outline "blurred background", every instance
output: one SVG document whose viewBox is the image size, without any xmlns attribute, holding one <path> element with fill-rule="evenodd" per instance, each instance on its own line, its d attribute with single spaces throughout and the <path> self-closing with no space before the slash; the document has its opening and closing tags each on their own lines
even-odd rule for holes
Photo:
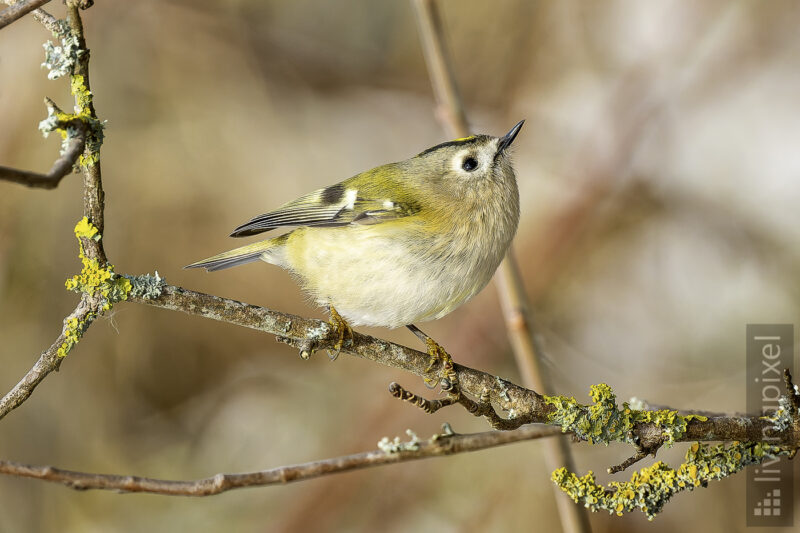
<svg viewBox="0 0 800 533">
<path fill-rule="evenodd" d="M 528 121 L 513 147 L 524 213 L 515 243 L 554 390 L 588 401 L 589 385 L 607 381 L 623 400 L 634 396 L 680 408 L 744 411 L 745 323 L 794 322 L 800 309 L 800 179 L 800 33 L 800 4 L 790 1 L 663 1 L 557 2 L 446 0 L 439 5 L 473 131 L 501 135 L 522 117 Z M 411 7 L 407 1 L 141 0 L 134 2 L 100 2 L 84 15 L 96 109 L 108 123 L 102 157 L 106 199 L 106 252 L 119 273 L 159 272 L 170 283 L 302 315 L 324 317 L 279 268 L 257 263 L 211 275 L 181 266 L 237 245 L 226 235 L 238 224 L 302 194 L 386 162 L 403 159 L 445 139 L 437 119 Z M 81 343 L 23 406 L 0 423 L 0 458 L 72 469 L 181 479 L 273 467 L 373 449 L 382 437 L 404 436 L 407 427 L 426 438 L 449 421 L 457 432 L 483 431 L 487 425 L 455 408 L 430 416 L 389 396 L 387 386 L 393 379 L 418 392 L 427 392 L 420 379 L 344 355 L 332 364 L 323 352 L 303 362 L 294 350 L 263 334 L 182 314 L 123 303 L 93 325 Z M 0 531 L 194 530 L 281 531 L 558 530 L 554 498 L 539 442 L 481 452 L 367 470 L 284 486 L 238 491 L 204 499 L 71 491 L 55 484 L 0 477 Z M 9 390 L 57 335 L 78 298 L 62 285 L 80 267 L 72 227 L 82 215 L 80 179 L 74 175 L 50 192 L 0 182 L 0 391 Z M 47 81 L 42 44 L 50 35 L 29 16 L 0 31 L 0 164 L 46 172 L 58 153 L 58 135 L 43 140 L 37 128 L 46 94 L 67 110 L 71 104 L 66 80 Z M 519 382 L 493 285 L 451 315 L 424 328 L 462 363 Z M 591 516 L 595 531 L 744 530 L 744 476 L 735 476 L 692 494 L 680 494 L 652 524 L 639 512 L 623 517 Z M 603 473 L 632 453 L 627 446 L 595 447 L 574 445 L 578 471 L 594 470 L 602 482 L 630 477 Z M 376 329 L 367 332 L 416 347 L 411 333 Z M 674 466 L 682 460 L 685 445 L 658 455 Z M 63 17 L 63 6 L 53 1 L 47 8 Z"/>
</svg>

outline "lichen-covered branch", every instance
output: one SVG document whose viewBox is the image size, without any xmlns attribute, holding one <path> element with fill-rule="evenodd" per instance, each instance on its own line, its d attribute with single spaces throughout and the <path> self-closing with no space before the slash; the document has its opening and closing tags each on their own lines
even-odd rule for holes
<svg viewBox="0 0 800 533">
<path fill-rule="evenodd" d="M 75 227 L 75 234 L 79 243 L 79 256 L 83 265 L 82 271 L 65 282 L 66 289 L 81 293 L 81 299 L 75 310 L 64 319 L 61 334 L 49 348 L 43 352 L 35 364 L 17 384 L 12 390 L 0 399 L 0 420 L 28 398 L 39 383 L 51 372 L 58 369 L 62 360 L 77 344 L 93 321 L 103 313 L 111 309 L 114 303 L 127 298 L 132 289 L 131 281 L 127 278 L 117 275 L 114 271 L 114 267 L 106 262 L 101 264 L 96 258 L 89 257 L 85 252 L 84 242 L 97 243 L 102 239 L 98 229 L 84 217 Z"/>
<path fill-rule="evenodd" d="M 69 27 L 68 38 L 74 41 L 76 49 L 70 75 L 71 92 L 75 100 L 76 116 L 84 121 L 90 130 L 84 151 L 79 161 L 84 177 L 83 199 L 84 203 L 84 215 L 102 236 L 104 229 L 104 193 L 102 185 L 100 161 L 100 150 L 103 140 L 103 124 L 98 118 L 94 107 L 89 78 L 89 64 L 90 52 L 86 45 L 79 9 L 88 9 L 92 4 L 91 0 L 67 0 L 67 22 Z M 107 261 L 102 241 L 84 240 L 85 253 L 90 258 L 104 265 Z"/>
<path fill-rule="evenodd" d="M 47 375 L 58 369 L 62 359 L 62 353 L 66 346 L 73 346 L 97 314 L 97 305 L 88 295 L 84 295 L 73 312 L 68 315 L 64 320 L 61 333 L 49 348 L 44 351 L 34 365 L 16 385 L 0 399 L 0 419 L 22 404 Z"/>
<path fill-rule="evenodd" d="M 593 442 L 628 442 L 654 449 L 663 444 L 685 441 L 710 441 L 733 440 L 758 442 L 768 436 L 773 443 L 797 447 L 800 442 L 800 428 L 776 429 L 774 422 L 768 419 L 754 416 L 736 417 L 727 416 L 705 417 L 694 415 L 681 416 L 676 410 L 638 411 L 625 404 L 617 408 L 615 395 L 606 384 L 591 388 L 594 404 L 586 405 L 564 396 L 545 396 L 485 372 L 456 364 L 454 368 L 461 391 L 475 398 L 483 398 L 507 414 L 507 419 L 517 427 L 531 423 L 546 423 L 560 426 L 566 431 L 572 431 L 582 439 Z M 328 322 L 306 318 L 170 285 L 164 284 L 156 296 L 146 297 L 130 295 L 128 301 L 187 313 L 258 330 L 277 336 L 301 350 L 327 349 L 332 347 L 335 340 Z M 342 351 L 381 364 L 406 371 L 421 377 L 429 377 L 430 356 L 425 353 L 380 339 L 354 332 L 353 337 L 344 344 Z M 136 291 L 141 281 L 132 280 L 132 290 Z"/>
<path fill-rule="evenodd" d="M 32 11 L 33 18 L 56 36 L 62 31 L 63 26 L 62 22 L 40 7 Z M 24 3 L 16 0 L 0 0 L 7 5 L 12 6 L 17 6 Z M 48 2 L 43 2 L 42 5 Z"/>
<path fill-rule="evenodd" d="M 608 487 L 599 486 L 592 470 L 581 478 L 563 467 L 552 474 L 553 481 L 577 503 L 582 503 L 593 511 L 604 510 L 618 515 L 638 509 L 642 510 L 651 521 L 674 495 L 700 487 L 706 487 L 709 481 L 722 479 L 738 472 L 747 466 L 762 463 L 765 459 L 783 456 L 793 457 L 796 451 L 763 443 L 750 443 L 734 442 L 729 445 L 723 444 L 712 446 L 695 443 L 688 449 L 684 462 L 676 470 L 660 461 L 633 474 L 630 481 L 610 483 Z"/>
<path fill-rule="evenodd" d="M 74 116 L 61 111 L 51 99 L 45 97 L 45 103 L 48 109 L 48 117 L 40 124 L 40 129 L 46 134 L 55 131 L 61 132 L 63 138 L 61 154 L 48 173 L 44 174 L 7 167 L 0 166 L 0 180 L 10 181 L 35 188 L 55 189 L 64 177 L 72 173 L 74 166 L 85 149 L 88 131 L 88 127 L 84 121 Z"/>
<path fill-rule="evenodd" d="M 420 440 L 410 431 L 411 440 L 403 443 L 397 437 L 393 442 L 384 437 L 377 450 L 255 472 L 235 474 L 219 474 L 207 478 L 189 481 L 179 481 L 127 476 L 78 472 L 46 466 L 35 466 L 0 460 L 0 474 L 25 477 L 60 483 L 77 490 L 98 489 L 122 492 L 141 492 L 168 495 L 197 496 L 209 496 L 235 489 L 289 483 L 353 470 L 475 451 L 555 435 L 552 427 L 529 427 L 507 432 L 488 432 L 472 434 L 454 434 L 447 427 L 445 432 L 433 436 L 426 440 Z"/>
<path fill-rule="evenodd" d="M 50 25 L 60 42 L 58 46 L 48 43 L 45 64 L 50 71 L 49 78 L 54 79 L 69 75 L 71 92 L 74 98 L 75 113 L 65 113 L 47 98 L 48 117 L 39 125 L 43 132 L 59 131 L 66 145 L 62 147 L 62 157 L 72 158 L 76 151 L 82 152 L 77 160 L 84 176 L 84 217 L 75 228 L 83 269 L 81 273 L 67 281 L 66 287 L 81 293 L 81 299 L 75 310 L 65 318 L 61 333 L 52 345 L 44 351 L 31 369 L 0 401 L 0 419 L 24 402 L 43 379 L 51 372 L 58 369 L 63 358 L 75 346 L 91 323 L 115 302 L 127 296 L 130 286 L 128 281 L 116 275 L 106 258 L 102 243 L 103 219 L 103 192 L 100 174 L 99 152 L 103 137 L 103 127 L 93 107 L 88 75 L 89 51 L 86 46 L 79 10 L 91 7 L 92 0 L 67 0 L 67 21 L 56 21 Z M 68 165 L 61 163 L 71 169 L 74 159 L 70 159 Z"/>
<path fill-rule="evenodd" d="M 612 482 L 607 488 L 597 485 L 593 472 L 580 477 L 563 467 L 552 473 L 552 480 L 576 502 L 580 502 L 593 511 L 603 510 L 620 515 L 638 508 L 651 520 L 675 494 L 701 486 L 705 487 L 709 481 L 722 479 L 738 472 L 747 466 L 783 456 L 794 458 L 800 448 L 800 392 L 794 385 L 787 368 L 783 373 L 787 393 L 780 398 L 780 407 L 773 415 L 759 418 L 770 425 L 769 430 L 750 442 L 735 442 L 713 446 L 696 442 L 687 451 L 684 463 L 674 470 L 661 461 L 635 472 L 628 482 Z M 606 414 L 601 416 L 603 428 L 599 432 L 578 415 L 572 429 L 604 440 L 615 437 L 607 433 L 630 425 L 631 421 L 674 416 L 671 412 L 633 411 L 625 404 L 622 410 L 613 405 L 603 407 L 603 403 L 614 399 L 608 392 L 598 387 L 592 389 L 596 408 Z M 636 455 L 617 466 L 609 469 L 609 473 L 618 472 L 657 450 L 638 443 Z M 780 443 L 771 434 L 787 430 L 793 441 Z M 689 417 L 678 417 L 684 419 L 674 426 L 680 431 L 685 421 L 688 426 Z M 701 422 L 710 422 L 708 417 L 692 415 Z M 671 445 L 666 439 L 663 444 Z"/>
</svg>

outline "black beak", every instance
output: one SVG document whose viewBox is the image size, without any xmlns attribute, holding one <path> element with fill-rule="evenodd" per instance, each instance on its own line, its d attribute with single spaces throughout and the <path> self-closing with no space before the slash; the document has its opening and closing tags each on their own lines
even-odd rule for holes
<svg viewBox="0 0 800 533">
<path fill-rule="evenodd" d="M 511 145 L 514 140 L 522 127 L 525 121 L 521 120 L 504 136 L 499 140 L 497 148 L 497 152 L 498 154 L 504 151 L 507 147 Z"/>
</svg>

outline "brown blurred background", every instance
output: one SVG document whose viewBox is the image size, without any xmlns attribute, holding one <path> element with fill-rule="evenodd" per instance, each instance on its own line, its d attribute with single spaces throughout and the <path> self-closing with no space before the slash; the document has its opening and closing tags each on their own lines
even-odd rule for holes
<svg viewBox="0 0 800 533">
<path fill-rule="evenodd" d="M 460 85 L 475 132 L 501 134 L 522 117 L 527 123 L 514 146 L 524 216 L 515 242 L 554 389 L 587 401 L 588 385 L 607 381 L 623 400 L 635 396 L 676 407 L 731 411 L 744 410 L 744 327 L 747 322 L 794 322 L 799 310 L 800 178 L 800 3 L 742 1 L 483 2 L 447 0 L 440 4 Z M 137 0 L 99 3 L 84 14 L 96 108 L 108 122 L 102 156 L 106 195 L 106 251 L 120 273 L 158 272 L 171 283 L 298 314 L 320 316 L 282 270 L 259 263 L 210 275 L 180 267 L 238 244 L 225 236 L 239 223 L 297 196 L 388 161 L 403 159 L 445 139 L 433 113 L 434 106 L 410 5 L 404 1 Z M 331 364 L 323 352 L 307 362 L 269 336 L 195 317 L 121 303 L 92 327 L 82 342 L 22 407 L 0 422 L 0 457 L 73 469 L 177 478 L 265 468 L 373 449 L 380 437 L 402 435 L 409 427 L 425 438 L 448 420 L 458 432 L 485 430 L 487 425 L 454 408 L 429 416 L 388 396 L 387 385 L 392 379 L 425 393 L 419 379 L 345 355 Z M 279 487 L 240 491 L 204 499 L 71 491 L 55 484 L 0 477 L 0 531 L 221 531 L 410 531 L 557 530 L 554 498 L 538 442 L 471 454 L 369 470 Z M 63 290 L 63 280 L 79 269 L 72 227 L 81 215 L 80 179 L 73 175 L 50 193 L 0 182 L 0 389 L 7 392 L 55 337 L 78 297 Z M 48 33 L 29 17 L 0 31 L 0 164 L 45 171 L 58 153 L 58 135 L 43 140 L 35 126 L 45 116 L 44 95 L 69 108 L 68 82 L 47 80 L 41 64 Z M 492 285 L 471 302 L 425 329 L 464 363 L 519 382 Z M 592 515 L 595 531 L 744 530 L 744 476 L 737 476 L 691 494 L 680 494 L 651 525 L 640 512 L 623 518 Z M 603 481 L 628 478 L 601 473 L 631 454 L 629 447 L 574 446 L 579 471 L 594 469 Z M 416 341 L 408 331 L 371 330 L 377 335 L 414 346 Z M 676 466 L 685 452 L 680 445 L 658 456 Z M 50 11 L 62 17 L 61 3 L 51 2 Z"/>
</svg>

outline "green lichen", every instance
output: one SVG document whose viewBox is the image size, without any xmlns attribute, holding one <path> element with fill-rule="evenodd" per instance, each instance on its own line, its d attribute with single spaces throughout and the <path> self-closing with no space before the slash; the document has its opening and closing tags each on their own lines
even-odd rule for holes
<svg viewBox="0 0 800 533">
<path fill-rule="evenodd" d="M 56 131 L 61 134 L 62 142 L 60 153 L 63 156 L 72 140 L 81 133 L 75 123 L 76 115 L 65 113 L 57 108 L 51 100 L 46 99 L 46 103 L 48 112 L 48 116 L 40 122 L 38 128 L 46 138 L 52 132 Z"/>
<path fill-rule="evenodd" d="M 124 276 L 131 282 L 132 288 L 128 296 L 139 298 L 152 299 L 160 296 L 166 284 L 165 279 L 160 276 L 157 270 L 153 276 L 148 274 L 137 276 Z"/>
<path fill-rule="evenodd" d="M 578 437 L 591 443 L 600 443 L 607 444 L 614 441 L 638 444 L 634 429 L 637 424 L 647 423 L 656 425 L 661 429 L 665 445 L 670 446 L 685 434 L 688 422 L 693 419 L 706 420 L 704 416 L 692 415 L 683 416 L 672 410 L 642 410 L 632 409 L 628 403 L 623 403 L 622 408 L 617 407 L 616 396 L 611 388 L 605 384 L 591 386 L 590 395 L 594 403 L 588 406 L 578 403 L 573 397 L 557 396 L 545 396 L 544 401 L 555 408 L 548 416 L 548 422 L 561 426 L 563 432 L 572 432 Z"/>
<path fill-rule="evenodd" d="M 786 395 L 782 395 L 778 401 L 778 408 L 772 415 L 759 417 L 761 418 L 773 422 L 773 427 L 775 431 L 783 431 L 789 428 L 793 424 L 794 418 L 794 413 L 795 409 L 790 398 Z"/>
<path fill-rule="evenodd" d="M 415 451 L 419 450 L 421 442 L 416 433 L 407 428 L 406 433 L 410 438 L 410 440 L 405 442 L 401 441 L 400 437 L 395 437 L 392 441 L 387 437 L 383 437 L 377 444 L 379 449 L 388 454 L 399 453 L 405 451 Z"/>
<path fill-rule="evenodd" d="M 99 163 L 99 151 L 104 138 L 103 130 L 106 123 L 95 118 L 92 108 L 93 95 L 89 89 L 84 76 L 76 73 L 76 67 L 85 57 L 87 51 L 81 48 L 78 36 L 71 32 L 66 21 L 58 21 L 57 26 L 61 44 L 57 46 L 49 41 L 44 44 L 45 52 L 45 61 L 42 66 L 48 68 L 48 79 L 56 79 L 69 74 L 71 93 L 75 100 L 75 112 L 71 114 L 60 112 L 48 105 L 48 117 L 40 123 L 39 128 L 45 136 L 53 131 L 59 131 L 62 136 L 62 156 L 70 140 L 76 136 L 78 132 L 74 125 L 76 120 L 83 122 L 87 131 L 85 149 L 78 160 L 78 164 L 84 168 Z"/>
<path fill-rule="evenodd" d="M 64 341 L 57 350 L 57 355 L 62 358 L 66 356 L 73 347 L 77 344 L 90 323 L 94 320 L 97 314 L 92 313 L 83 320 L 73 317 L 71 317 L 65 320 L 63 333 L 65 337 Z"/>
<path fill-rule="evenodd" d="M 49 41 L 45 42 L 43 46 L 45 50 L 45 60 L 41 66 L 48 69 L 48 79 L 54 80 L 64 76 L 72 74 L 75 66 L 85 52 L 80 47 L 78 38 L 67 30 L 63 34 L 55 36 L 60 38 L 60 44 L 56 45 Z"/>
<path fill-rule="evenodd" d="M 729 445 L 721 444 L 713 446 L 694 443 L 686 453 L 685 462 L 675 469 L 660 461 L 633 474 L 630 481 L 612 482 L 606 487 L 599 486 L 591 470 L 582 478 L 564 468 L 557 469 L 551 476 L 553 481 L 577 503 L 581 502 L 594 512 L 604 510 L 618 515 L 638 509 L 642 510 L 651 521 L 662 509 L 664 505 L 677 493 L 699 487 L 706 487 L 709 481 L 718 480 L 738 472 L 749 465 L 760 463 L 767 459 L 792 454 L 789 450 L 762 443 L 747 443 L 733 442 Z"/>
<path fill-rule="evenodd" d="M 127 299 L 132 289 L 131 281 L 127 278 L 116 274 L 113 265 L 109 264 L 101 265 L 97 259 L 88 257 L 85 253 L 82 239 L 87 239 L 99 241 L 102 237 L 98 229 L 89 221 L 87 217 L 83 217 L 76 225 L 74 231 L 79 243 L 79 254 L 83 267 L 80 273 L 67 280 L 64 284 L 68 290 L 88 294 L 99 299 L 97 311 L 89 311 L 82 320 L 72 316 L 65 321 L 63 333 L 66 338 L 57 351 L 59 357 L 65 357 L 78 342 L 85 331 L 98 315 L 111 309 L 114 303 Z"/>
</svg>

